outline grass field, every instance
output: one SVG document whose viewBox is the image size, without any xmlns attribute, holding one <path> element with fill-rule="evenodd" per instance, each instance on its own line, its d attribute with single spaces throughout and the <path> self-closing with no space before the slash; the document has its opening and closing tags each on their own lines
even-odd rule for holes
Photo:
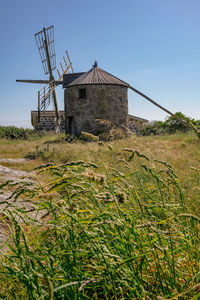
<svg viewBox="0 0 200 300">
<path fill-rule="evenodd" d="M 6 166 L 29 171 L 36 167 L 37 184 L 21 183 L 15 185 L 16 192 L 13 196 L 18 201 L 23 200 L 35 205 L 31 208 L 44 216 L 39 219 L 30 217 L 30 212 L 26 208 L 8 207 L 0 219 L 7 227 L 8 238 L 6 242 L 9 251 L 1 254 L 0 277 L 1 283 L 0 298 L 7 299 L 200 299 L 200 239 L 199 235 L 200 223 L 200 145 L 195 136 L 189 133 L 167 136 L 145 137 L 133 137 L 111 142 L 87 143 L 55 143 L 55 136 L 44 136 L 33 140 L 19 141 L 0 140 L 0 158 L 18 158 L 26 156 L 35 158 L 21 165 L 13 163 L 1 163 Z M 9 183 L 1 190 L 13 188 L 13 184 Z"/>
</svg>

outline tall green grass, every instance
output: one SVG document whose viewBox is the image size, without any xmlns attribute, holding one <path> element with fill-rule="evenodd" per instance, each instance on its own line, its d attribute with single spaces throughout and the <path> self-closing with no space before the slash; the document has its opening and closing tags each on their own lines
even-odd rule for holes
<svg viewBox="0 0 200 300">
<path fill-rule="evenodd" d="M 8 226 L 9 237 L 5 243 L 8 249 L 6 253 L 2 254 L 0 266 L 0 276 L 1 284 L 0 297 L 7 299 L 198 299 L 200 295 L 200 257 L 199 238 L 200 219 L 198 215 L 194 214 L 186 200 L 178 179 L 171 166 L 163 161 L 151 160 L 145 155 L 132 149 L 125 149 L 120 157 L 115 156 L 115 168 L 106 169 L 104 173 L 99 171 L 98 167 L 94 164 L 81 161 L 70 162 L 57 166 L 50 164 L 36 169 L 38 184 L 22 183 L 15 185 L 13 196 L 16 200 L 29 203 L 29 208 L 19 208 L 15 202 L 4 210 L 4 215 L 2 219 Z M 40 177 L 48 174 L 49 181 L 42 185 Z M 7 188 L 14 183 L 8 182 L 2 189 Z"/>
</svg>

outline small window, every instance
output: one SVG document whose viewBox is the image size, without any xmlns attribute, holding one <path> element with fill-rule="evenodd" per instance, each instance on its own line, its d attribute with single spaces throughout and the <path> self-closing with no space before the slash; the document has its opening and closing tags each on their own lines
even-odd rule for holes
<svg viewBox="0 0 200 300">
<path fill-rule="evenodd" d="M 81 99 L 85 99 L 86 97 L 86 88 L 82 88 L 80 89 L 79 90 L 79 98 Z"/>
</svg>

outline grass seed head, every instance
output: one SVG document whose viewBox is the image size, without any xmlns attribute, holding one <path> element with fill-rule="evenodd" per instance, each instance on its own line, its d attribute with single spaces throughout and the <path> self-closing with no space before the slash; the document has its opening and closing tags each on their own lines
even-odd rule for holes
<svg viewBox="0 0 200 300">
<path fill-rule="evenodd" d="M 92 181 L 100 183 L 104 183 L 106 178 L 105 175 L 98 173 L 93 172 L 95 171 L 89 170 L 81 174 L 83 176 Z"/>
</svg>

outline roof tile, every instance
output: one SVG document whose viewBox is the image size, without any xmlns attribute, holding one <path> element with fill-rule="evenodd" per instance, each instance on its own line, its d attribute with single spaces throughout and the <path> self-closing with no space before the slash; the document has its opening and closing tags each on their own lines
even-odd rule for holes
<svg viewBox="0 0 200 300">
<path fill-rule="evenodd" d="M 105 84 L 112 85 L 119 85 L 127 87 L 130 86 L 125 82 L 123 81 L 111 74 L 96 66 L 94 66 L 94 67 L 77 78 L 67 85 L 67 87 L 69 87 L 79 85 L 85 85 L 94 84 L 107 85 Z"/>
</svg>

